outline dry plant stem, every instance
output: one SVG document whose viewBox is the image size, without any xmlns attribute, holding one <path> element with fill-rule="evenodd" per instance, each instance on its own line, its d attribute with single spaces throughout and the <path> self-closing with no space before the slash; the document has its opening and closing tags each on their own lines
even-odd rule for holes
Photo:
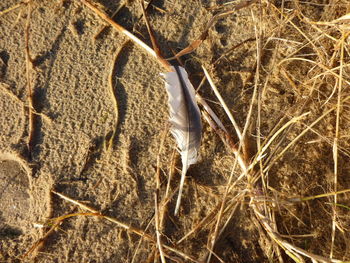
<svg viewBox="0 0 350 263">
<path fill-rule="evenodd" d="M 318 64 L 312 61 L 304 59 L 304 61 L 305 61 L 317 64 L 320 67 L 325 71 L 311 78 L 306 82 L 305 83 L 307 84 L 322 76 L 325 77 L 326 75 L 326 74 L 330 73 L 335 77 L 338 79 L 339 79 L 339 75 L 333 72 L 339 70 L 340 67 L 334 67 L 330 69 L 325 66 L 321 64 Z M 350 82 L 344 79 L 343 80 L 346 84 L 350 85 Z M 349 64 L 345 65 L 343 65 L 343 68 L 348 67 L 349 67 Z M 297 60 L 296 57 L 295 60 Z M 292 60 L 291 58 L 290 60 Z"/>
<path fill-rule="evenodd" d="M 82 203 L 64 195 L 58 192 L 52 190 L 51 192 L 63 199 L 80 207 L 81 208 L 86 210 L 92 213 L 93 215 L 98 216 L 117 225 L 118 226 L 147 240 L 151 242 L 156 244 L 157 242 L 152 236 L 144 232 L 144 231 L 133 227 L 116 219 L 102 214 L 98 211 Z M 200 262 L 188 255 L 172 247 L 167 245 L 163 245 L 164 248 L 182 257 L 187 260 L 198 263 Z"/>
<path fill-rule="evenodd" d="M 125 35 L 126 36 L 136 44 L 145 50 L 153 57 L 158 59 L 158 57 L 155 51 L 142 41 L 134 35 L 111 19 L 104 13 L 97 8 L 87 0 L 81 0 L 82 3 L 90 9 L 97 15 L 102 19 L 109 24 L 119 32 Z M 171 65 L 167 63 L 168 64 L 163 64 L 163 65 L 166 69 L 171 71 L 169 67 Z"/>
<path fill-rule="evenodd" d="M 317 24 L 322 25 L 322 21 L 321 23 L 312 21 L 307 17 L 299 10 L 298 9 L 299 16 L 301 19 L 302 20 L 309 25 L 314 29 L 318 31 L 320 34 L 325 36 L 331 40 L 335 42 L 336 42 L 339 40 L 334 37 L 323 31 L 323 30 L 316 26 Z M 326 23 L 327 25 L 331 25 L 331 23 Z"/>
<path fill-rule="evenodd" d="M 121 9 L 126 5 L 126 0 L 124 0 L 113 13 L 110 17 L 112 19 L 116 16 Z M 100 38 L 98 37 L 106 30 L 107 26 L 105 25 L 103 25 L 97 32 L 94 36 L 94 39 Z"/>
<path fill-rule="evenodd" d="M 159 206 L 160 190 L 160 170 L 161 162 L 160 157 L 163 150 L 164 144 L 168 131 L 168 129 L 164 129 L 163 134 L 162 132 L 161 140 L 158 153 L 157 158 L 156 181 L 156 185 L 155 196 L 154 195 L 155 201 L 155 227 L 156 231 L 157 245 L 162 263 L 166 263 L 161 239 L 160 226 L 160 222 L 161 218 L 164 218 L 164 212 L 162 216 L 161 216 L 159 212 L 160 208 Z M 145 18 L 145 13 L 144 16 Z"/>
<path fill-rule="evenodd" d="M 279 233 L 275 231 L 273 227 L 271 225 L 271 221 L 263 214 L 262 209 L 261 207 L 258 207 L 258 205 L 254 203 L 254 199 L 252 199 L 250 207 L 251 206 L 252 207 L 256 216 L 258 220 L 270 237 L 273 240 L 284 249 L 287 254 L 294 259 L 297 259 L 297 262 L 303 262 L 303 261 L 300 255 L 304 256 L 311 259 L 312 260 L 314 260 L 322 262 L 332 262 L 337 263 L 344 262 L 342 261 L 333 259 L 329 259 L 306 251 L 291 244 L 283 239 L 282 238 Z"/>
<path fill-rule="evenodd" d="M 344 190 L 343 190 L 335 192 L 326 193 L 313 196 L 306 197 L 290 198 L 286 200 L 289 202 L 301 202 L 313 200 L 326 197 L 333 196 L 350 192 L 350 189 L 346 189 Z"/>
<path fill-rule="evenodd" d="M 175 172 L 176 158 L 176 149 L 173 149 L 172 155 L 171 156 L 171 160 L 169 169 L 168 180 L 165 194 L 165 198 L 163 199 L 167 199 L 167 198 L 170 192 L 170 186 L 171 180 Z"/>
<path fill-rule="evenodd" d="M 171 194 L 170 192 L 171 182 L 172 178 L 175 173 L 176 157 L 177 150 L 175 149 L 174 148 L 171 156 L 171 160 L 169 169 L 168 178 L 166 189 L 163 199 L 160 205 L 160 211 L 161 209 L 159 223 L 160 231 L 163 231 L 165 228 L 165 219 L 166 213 L 168 210 L 168 206 L 167 206 L 178 189 L 178 186 Z"/>
<path fill-rule="evenodd" d="M 215 68 L 217 64 L 225 57 L 230 53 L 232 52 L 239 47 L 251 41 L 255 41 L 257 39 L 253 38 L 249 38 L 247 39 L 246 39 L 241 42 L 230 48 L 221 55 L 220 56 L 219 58 L 214 61 L 213 65 Z"/>
<path fill-rule="evenodd" d="M 136 247 L 133 258 L 132 257 L 131 263 L 134 263 L 137 253 L 140 247 L 143 240 L 141 237 L 140 239 L 137 246 Z M 153 223 L 153 218 L 150 220 L 149 220 L 148 224 L 146 226 L 144 231 L 147 231 L 151 225 L 152 221 Z M 156 250 L 156 246 L 154 246 L 155 248 Z"/>
<path fill-rule="evenodd" d="M 336 111 L 336 120 L 335 135 L 333 147 L 334 170 L 334 192 L 336 193 L 337 191 L 338 173 L 338 151 L 339 129 L 340 120 L 341 100 L 341 95 L 343 80 L 342 82 L 343 76 L 343 71 L 344 49 L 344 43 L 346 34 L 343 31 L 340 41 L 340 67 L 339 72 L 338 89 L 338 93 Z M 334 197 L 333 218 L 332 221 L 332 229 L 330 257 L 332 259 L 333 257 L 334 245 L 336 229 L 337 209 L 337 194 L 335 194 Z"/>
<path fill-rule="evenodd" d="M 239 194 L 235 196 L 235 200 L 237 197 L 237 202 L 235 203 L 234 204 L 232 208 L 230 209 L 231 211 L 225 223 L 220 230 L 219 234 L 218 235 L 218 239 L 220 238 L 226 229 L 227 225 L 228 227 L 229 222 L 231 222 L 232 218 L 236 211 L 238 207 L 239 203 L 244 196 L 244 193 L 239 193 Z"/>
<path fill-rule="evenodd" d="M 160 48 L 159 47 L 157 43 L 152 29 L 149 22 L 148 17 L 146 14 L 146 10 L 144 5 L 144 1 L 142 0 L 140 0 L 141 8 L 143 13 L 143 17 L 145 21 L 146 25 L 151 41 L 153 49 L 155 52 L 157 56 L 158 60 L 165 68 L 169 68 L 170 70 L 170 63 L 165 60 L 161 54 Z"/>
<path fill-rule="evenodd" d="M 227 131 L 220 128 L 206 111 L 202 111 L 203 118 L 205 119 L 211 128 L 215 131 L 222 141 L 230 151 L 232 151 L 235 156 L 236 156 L 240 155 L 238 154 L 236 145 L 230 135 Z"/>
<path fill-rule="evenodd" d="M 203 70 L 208 81 L 215 94 L 219 100 L 226 113 L 231 121 L 236 131 L 236 133 L 240 141 L 242 140 L 242 134 L 239 127 L 223 99 L 220 94 L 212 79 L 206 69 L 202 65 Z M 234 150 L 234 153 L 242 170 L 245 171 L 246 167 L 245 161 L 236 149 L 232 149 Z M 242 148 L 246 148 L 245 147 L 243 144 L 242 147 Z M 243 152 L 245 152 L 244 149 L 243 150 Z"/>
<path fill-rule="evenodd" d="M 256 130 L 257 134 L 257 141 L 256 139 L 257 150 L 259 153 L 262 152 L 261 137 L 261 132 L 260 128 L 261 124 L 261 113 L 262 101 L 266 88 L 268 85 L 270 74 L 268 74 L 266 78 L 265 83 L 262 88 L 263 89 L 259 89 L 258 93 L 257 102 L 257 126 Z M 263 164 L 262 160 L 258 160 L 259 168 L 259 172 L 257 178 L 261 178 L 260 179 L 262 183 L 262 190 L 266 196 L 268 184 L 267 179 L 264 174 L 263 171 Z M 278 41 L 277 46 L 274 50 L 272 57 L 272 68 L 274 67 L 279 47 L 279 43 Z M 267 206 L 265 199 L 263 204 L 265 212 L 268 216 L 269 214 L 270 218 L 270 220 L 273 215 Z M 279 24 L 279 29 L 277 35 L 280 36 L 280 34 L 283 23 Z M 261 10 L 260 8 L 259 16 L 260 24 L 262 24 L 262 17 Z M 280 250 L 279 252 L 278 246 L 274 246 L 278 248 L 276 249 L 277 254 L 280 254 Z M 282 12 L 283 14 L 284 1 L 282 1 Z M 261 27 L 260 30 L 259 36 L 261 36 Z"/>
<path fill-rule="evenodd" d="M 34 134 L 34 117 L 33 110 L 34 112 L 33 103 L 33 97 L 31 83 L 31 77 L 32 61 L 30 56 L 29 43 L 29 32 L 30 28 L 31 10 L 31 5 L 29 1 L 27 4 L 27 18 L 25 28 L 25 47 L 26 69 L 27 88 L 28 114 L 28 138 L 27 145 L 29 158 L 30 160 L 32 156 L 32 152 L 33 142 L 32 142 Z"/>
<path fill-rule="evenodd" d="M 198 103 L 202 105 L 205 110 L 210 116 L 216 124 L 222 130 L 226 133 L 228 133 L 226 129 L 219 118 L 217 116 L 215 113 L 201 96 L 197 93 L 196 94 L 196 99 Z"/>
<path fill-rule="evenodd" d="M 9 90 L 9 86 L 7 84 L 1 83 L 0 86 L 0 90 L 8 96 L 15 100 L 17 103 L 23 106 L 24 109 L 25 107 L 25 106 L 24 102 L 19 99 L 13 92 Z"/>
<path fill-rule="evenodd" d="M 31 0 L 25 0 L 23 1 L 18 2 L 20 3 L 13 5 L 15 6 L 12 6 L 9 8 L 2 11 L 0 11 L 0 16 L 5 15 L 5 14 L 10 12 L 20 7 L 24 4 L 28 4 Z"/>
<path fill-rule="evenodd" d="M 209 250 L 211 249 L 207 247 L 208 251 L 221 263 L 225 263 L 225 261 L 220 258 L 218 254 L 216 254 L 213 250 Z"/>
<path fill-rule="evenodd" d="M 41 247 L 45 241 L 56 229 L 65 219 L 78 216 L 99 216 L 99 214 L 97 213 L 73 213 L 75 214 L 70 214 L 56 218 L 50 220 L 54 222 L 50 228 L 45 234 L 44 236 L 34 243 L 34 244 L 26 253 L 21 256 L 22 261 L 23 260 L 27 257 L 31 255 Z"/>
<path fill-rule="evenodd" d="M 236 157 L 236 160 L 240 159 L 244 160 L 244 157 L 240 154 L 236 145 L 228 132 L 225 130 L 220 129 L 216 123 L 212 120 L 208 113 L 203 111 L 202 113 L 204 118 L 208 123 L 213 130 L 217 133 L 225 145 L 227 145 L 228 149 L 231 150 Z M 231 191 L 241 179 L 243 179 L 247 174 L 254 166 L 256 163 L 255 161 L 248 166 L 248 164 L 245 164 L 244 172 L 240 174 L 240 176 L 231 184 L 229 189 L 228 192 L 232 192 Z M 237 163 L 235 160 L 233 167 L 236 168 Z M 234 169 L 230 171 L 233 173 Z"/>
<path fill-rule="evenodd" d="M 218 90 L 216 86 L 208 72 L 205 68 L 203 65 L 202 68 L 209 83 L 215 94 L 225 111 L 230 120 L 234 127 L 236 131 L 237 135 L 240 141 L 242 138 L 242 134 L 238 125 L 233 116 L 231 112 L 227 106 L 221 95 Z"/>
<path fill-rule="evenodd" d="M 166 13 L 166 11 L 153 5 L 153 1 L 155 0 L 151 0 L 147 3 L 147 1 L 145 1 L 143 2 L 147 4 L 147 6 L 145 7 L 145 11 L 147 12 L 151 6 L 157 10 L 158 11 L 162 13 Z M 144 15 L 144 12 L 137 20 L 137 21 L 141 20 Z"/>
<path fill-rule="evenodd" d="M 162 244 L 161 238 L 161 234 L 159 228 L 159 217 L 160 219 L 159 212 L 159 207 L 158 196 L 156 192 L 155 195 L 155 225 L 156 231 L 157 247 L 160 255 L 161 261 L 162 263 L 166 263 L 165 257 Z M 156 190 L 157 192 L 159 191 L 157 190 Z"/>
<path fill-rule="evenodd" d="M 267 89 L 270 79 L 273 70 L 275 66 L 280 46 L 280 41 L 277 41 L 276 47 L 274 48 L 272 58 L 272 66 L 270 67 L 270 71 L 267 76 L 265 82 L 263 86 L 259 91 L 257 102 L 257 128 L 256 126 L 257 138 L 256 142 L 257 148 L 257 152 L 262 153 L 261 132 L 261 112 L 263 100 L 265 97 Z M 259 163 L 260 176 L 264 193 L 267 193 L 268 182 L 266 177 L 263 171 L 263 161 L 259 159 L 258 165 Z M 283 17 L 281 14 L 280 16 L 281 23 L 278 25 L 277 38 L 280 39 L 282 28 L 286 22 L 282 21 Z M 283 0 L 281 6 L 281 13 L 284 14 L 284 0 Z M 280 255 L 279 247 L 277 246 L 277 254 Z M 266 42 L 266 45 L 271 39 L 272 35 Z M 281 257 L 279 257 L 279 261 L 282 262 Z M 265 205 L 265 211 L 267 210 L 266 203 Z M 260 18 L 261 20 L 261 15 Z"/>
<path fill-rule="evenodd" d="M 178 191 L 179 190 L 179 186 L 176 186 L 173 191 L 166 196 L 164 196 L 162 200 L 159 204 L 160 213 L 159 211 L 160 216 L 159 225 L 160 229 L 164 229 L 164 223 L 167 210 L 168 212 L 168 207 L 167 207 L 170 201 L 173 200 L 173 199 L 175 195 Z M 172 218 L 170 217 L 169 217 L 170 219 Z"/>
<path fill-rule="evenodd" d="M 308 62 L 312 64 L 314 64 L 318 66 L 322 69 L 326 71 L 325 72 L 310 79 L 309 81 L 313 80 L 314 78 L 319 77 L 322 75 L 327 74 L 325 73 L 330 73 L 335 77 L 339 79 L 340 77 L 337 73 L 333 72 L 339 68 L 334 68 L 330 69 L 326 66 L 320 63 L 318 63 L 314 61 L 309 59 L 299 58 L 289 58 L 287 59 L 281 60 L 281 62 L 276 66 L 278 67 L 283 63 L 284 63 L 290 60 L 294 60 L 299 61 L 297 60 Z M 344 80 L 343 78 L 343 80 L 346 84 L 350 85 L 350 81 Z"/>
<path fill-rule="evenodd" d="M 202 111 L 203 118 L 206 120 L 209 125 L 218 135 L 222 141 L 227 147 L 228 149 L 232 151 L 236 158 L 243 161 L 239 161 L 239 164 L 242 165 L 240 169 L 244 170 L 246 166 L 244 162 L 244 159 L 238 152 L 238 149 L 236 144 L 220 120 L 217 116 L 205 101 L 198 93 L 196 94 L 197 102 L 200 104 L 204 107 L 205 111 Z"/>
<path fill-rule="evenodd" d="M 265 153 L 269 147 L 278 136 L 291 125 L 299 121 L 309 114 L 309 112 L 306 112 L 299 116 L 293 118 L 282 126 L 281 128 L 277 130 L 267 142 L 268 143 L 264 144 L 257 156 L 257 161 L 259 161 L 264 157 Z"/>
<path fill-rule="evenodd" d="M 61 222 L 57 221 L 45 234 L 43 237 L 36 241 L 26 253 L 21 256 L 21 260 L 25 260 L 28 256 L 32 255 L 32 254 L 40 249 L 40 248 L 44 243 L 47 238 L 53 233 L 56 228 L 57 227 L 58 227 Z M 34 255 L 32 258 L 35 257 Z"/>
</svg>

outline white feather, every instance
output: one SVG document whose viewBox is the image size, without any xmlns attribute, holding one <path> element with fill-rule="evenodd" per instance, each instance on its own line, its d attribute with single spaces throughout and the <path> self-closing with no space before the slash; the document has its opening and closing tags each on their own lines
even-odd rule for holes
<svg viewBox="0 0 350 263">
<path fill-rule="evenodd" d="M 178 212 L 181 201 L 181 197 L 186 174 L 189 166 L 197 162 L 202 130 L 202 126 L 200 116 L 200 112 L 195 97 L 195 91 L 191 83 L 188 78 L 188 74 L 183 67 L 175 66 L 177 67 L 172 67 L 173 71 L 164 74 L 166 84 L 165 85 L 169 97 L 170 121 L 172 125 L 171 132 L 175 138 L 181 155 L 182 163 L 182 172 L 178 197 L 175 210 L 175 216 Z"/>
</svg>

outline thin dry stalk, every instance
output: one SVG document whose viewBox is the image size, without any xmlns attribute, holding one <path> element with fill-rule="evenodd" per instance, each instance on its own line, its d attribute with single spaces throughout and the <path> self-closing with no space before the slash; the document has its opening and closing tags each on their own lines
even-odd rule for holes
<svg viewBox="0 0 350 263">
<path fill-rule="evenodd" d="M 281 134 L 288 128 L 293 124 L 300 121 L 309 114 L 309 112 L 305 112 L 307 113 L 304 113 L 299 116 L 297 116 L 293 118 L 287 122 L 272 135 L 264 145 L 263 143 L 263 145 L 260 152 L 259 151 L 256 158 L 258 162 L 259 161 L 264 157 L 267 151 L 271 144 L 275 141 L 277 137 Z"/>
<path fill-rule="evenodd" d="M 28 137 L 27 144 L 28 154 L 31 160 L 32 154 L 33 141 L 34 131 L 34 117 L 33 110 L 34 112 L 33 103 L 33 95 L 31 83 L 31 78 L 32 62 L 30 54 L 29 43 L 29 32 L 30 28 L 31 10 L 31 5 L 29 1 L 27 4 L 27 17 L 25 27 L 25 47 L 26 69 L 27 88 L 28 114 Z"/>
<path fill-rule="evenodd" d="M 333 147 L 334 170 L 334 192 L 337 193 L 338 178 L 338 151 L 339 129 L 340 122 L 341 100 L 341 96 L 343 80 L 343 72 L 344 50 L 344 42 L 346 38 L 347 34 L 343 32 L 342 37 L 340 41 L 340 67 L 339 72 L 338 91 L 336 111 L 336 120 L 335 135 Z M 334 197 L 333 218 L 332 219 L 332 234 L 331 238 L 332 242 L 331 243 L 330 258 L 333 258 L 334 243 L 335 239 L 337 221 L 337 194 L 335 194 Z"/>
<path fill-rule="evenodd" d="M 153 31 L 149 22 L 148 17 L 146 14 L 146 10 L 144 5 L 144 1 L 142 0 L 140 0 L 141 7 L 143 15 L 146 25 L 151 41 L 153 49 L 156 53 L 158 61 L 164 66 L 168 69 L 169 72 L 170 68 L 170 63 L 165 60 L 164 59 L 162 55 L 159 47 L 157 42 Z"/>
<path fill-rule="evenodd" d="M 153 57 L 158 59 L 156 52 L 141 40 L 124 28 L 120 25 L 115 22 L 111 19 L 104 13 L 88 1 L 86 0 L 81 0 L 81 2 L 103 20 L 106 22 L 119 32 L 123 34 L 143 49 Z M 163 66 L 167 68 L 169 66 L 164 65 Z"/>
<path fill-rule="evenodd" d="M 155 225 L 157 241 L 157 245 L 162 263 L 166 263 L 163 248 L 161 237 L 160 228 L 160 222 L 163 217 L 164 219 L 164 214 L 163 212 L 162 217 L 159 212 L 160 210 L 159 202 L 160 196 L 160 178 L 161 154 L 163 150 L 164 144 L 168 131 L 168 129 L 164 129 L 164 130 L 161 137 L 161 141 L 159 147 L 159 151 L 157 157 L 157 166 L 155 179 L 156 181 L 156 187 L 154 199 L 155 199 Z"/>
<path fill-rule="evenodd" d="M 282 64 L 288 61 L 303 61 L 308 62 L 317 66 L 324 70 L 324 72 L 308 80 L 309 81 L 310 81 L 323 75 L 327 73 L 329 73 L 335 77 L 339 79 L 340 77 L 337 73 L 333 72 L 339 69 L 337 68 L 333 68 L 331 69 L 329 68 L 325 65 L 321 63 L 317 62 L 314 61 L 310 59 L 300 58 L 287 58 L 287 59 L 280 60 L 282 61 L 278 64 L 278 67 Z M 350 81 L 348 81 L 343 79 L 343 80 L 346 84 L 350 85 Z"/>
<path fill-rule="evenodd" d="M 337 195 L 348 193 L 350 192 L 350 189 L 346 189 L 344 190 L 343 190 L 335 192 L 325 193 L 317 195 L 311 196 L 301 197 L 287 198 L 286 202 L 292 203 L 293 202 L 304 202 L 313 200 L 321 198 L 330 197 Z"/>
<path fill-rule="evenodd" d="M 176 158 L 176 149 L 173 149 L 172 154 L 170 160 L 171 160 L 169 170 L 167 185 L 165 193 L 165 195 L 164 199 L 168 199 L 168 198 L 170 191 L 170 186 L 171 180 L 175 172 Z"/>
<path fill-rule="evenodd" d="M 23 101 L 21 101 L 11 90 L 10 92 L 9 86 L 4 83 L 1 83 L 0 86 L 0 91 L 1 91 L 8 96 L 14 100 L 19 104 L 24 107 L 24 105 Z"/>
<path fill-rule="evenodd" d="M 339 263 L 344 261 L 335 259 L 331 259 L 320 256 L 306 251 L 284 240 L 277 230 L 275 221 L 273 221 L 266 217 L 264 213 L 259 200 L 256 201 L 255 197 L 252 197 L 250 206 L 253 210 L 259 222 L 263 227 L 272 240 L 273 240 L 293 259 L 297 262 L 304 262 L 302 256 L 306 257 L 310 259 L 314 262 L 330 262 Z M 255 196 L 259 198 L 259 195 Z"/>
<path fill-rule="evenodd" d="M 263 152 L 263 148 L 261 141 L 261 114 L 262 102 L 266 92 L 268 84 L 270 80 L 271 74 L 268 74 L 266 78 L 264 83 L 263 88 L 258 90 L 257 105 L 257 120 L 256 127 L 257 137 L 256 144 L 257 148 L 257 152 L 256 156 Z M 264 173 L 263 172 L 263 164 L 262 160 L 258 160 L 259 168 L 259 173 L 257 177 L 261 179 L 262 185 L 262 190 L 265 194 L 267 191 L 268 183 Z M 278 41 L 274 50 L 272 57 L 272 67 L 270 68 L 274 68 L 280 44 L 280 42 Z M 277 33 L 277 37 L 280 37 L 281 30 L 283 25 L 283 23 L 281 23 L 278 29 Z M 266 202 L 264 200 L 264 207 L 266 213 L 268 209 Z M 283 14 L 284 2 L 284 1 L 282 1 L 282 12 Z M 280 254 L 280 252 L 277 248 L 277 254 Z M 260 14 L 260 20 L 261 18 L 261 12 Z M 268 214 L 271 216 L 271 213 Z"/>
<path fill-rule="evenodd" d="M 120 227 L 149 241 L 156 244 L 157 242 L 152 236 L 146 233 L 142 230 L 131 226 L 116 219 L 102 214 L 98 211 L 84 204 L 69 197 L 58 192 L 52 190 L 51 192 L 63 199 L 80 207 L 81 208 L 90 212 L 94 215 L 102 218 L 115 224 Z M 200 262 L 188 255 L 172 247 L 167 245 L 163 245 L 164 248 L 182 257 L 187 260 L 198 263 Z"/>
<path fill-rule="evenodd" d="M 170 166 L 169 168 L 168 179 L 165 193 L 162 201 L 161 202 L 159 207 L 160 209 L 159 227 L 161 231 L 163 231 L 165 227 L 165 220 L 166 214 L 168 210 L 168 204 L 172 198 L 172 197 L 175 193 L 175 191 L 174 190 L 171 194 L 170 192 L 171 180 L 172 178 L 175 173 L 176 157 L 176 149 L 174 149 L 171 156 Z"/>
<path fill-rule="evenodd" d="M 32 0 L 22 0 L 24 1 L 20 1 L 19 3 L 12 6 L 4 10 L 0 11 L 0 16 L 4 15 L 14 10 L 15 10 L 25 4 L 27 4 Z"/>
<path fill-rule="evenodd" d="M 113 13 L 110 17 L 112 20 L 126 4 L 127 0 L 125 0 L 121 3 L 120 3 L 118 7 Z M 102 33 L 106 30 L 107 26 L 105 25 L 103 25 L 97 32 L 94 36 L 94 40 L 95 39 L 99 38 Z"/>
<path fill-rule="evenodd" d="M 136 256 L 143 240 L 141 237 L 136 247 L 133 257 L 131 261 L 131 263 L 134 263 L 135 261 Z M 146 226 L 144 231 L 147 231 L 151 225 L 153 221 L 153 217 L 151 220 L 149 220 L 148 224 Z M 156 250 L 156 245 L 155 248 Z"/>
<path fill-rule="evenodd" d="M 227 129 L 222 129 L 212 118 L 207 112 L 208 111 L 202 111 L 202 115 L 203 117 L 212 129 L 215 131 L 222 141 L 226 146 L 235 156 L 239 156 L 237 153 L 237 149 L 236 145 L 233 140 L 229 133 L 225 130 Z"/>
<path fill-rule="evenodd" d="M 202 68 L 209 83 L 214 92 L 220 103 L 224 109 L 231 122 L 234 127 L 237 134 L 239 140 L 243 139 L 242 138 L 242 134 L 239 127 L 232 114 L 222 97 L 215 84 L 208 72 L 203 65 Z"/>
<path fill-rule="evenodd" d="M 210 107 L 204 99 L 197 93 L 196 94 L 196 99 L 199 104 L 202 105 L 205 110 L 213 120 L 218 127 L 223 131 L 228 134 L 227 130 L 226 129 L 219 118 L 218 117 L 215 113 Z M 204 79 L 205 81 L 205 78 Z"/>
<path fill-rule="evenodd" d="M 32 255 L 32 259 L 36 256 L 34 255 L 33 257 L 33 253 L 39 250 L 44 243 L 47 238 L 61 225 L 64 220 L 72 217 L 81 216 L 99 216 L 99 214 L 97 213 L 73 213 L 75 214 L 70 214 L 56 218 L 50 220 L 47 224 L 50 227 L 43 237 L 36 241 L 26 253 L 21 256 L 21 259 L 24 260 L 28 257 Z"/>
<path fill-rule="evenodd" d="M 203 70 L 208 81 L 215 94 L 219 100 L 220 104 L 221 104 L 234 127 L 237 135 L 240 141 L 242 140 L 242 134 L 238 125 L 234 118 L 223 99 L 213 81 L 206 69 L 202 66 Z M 245 171 L 246 167 L 246 158 L 241 159 L 243 158 L 242 157 L 237 150 L 236 147 L 231 147 L 235 155 L 242 170 Z M 225 128 L 223 129 L 220 127 L 223 126 L 220 120 L 219 122 L 219 126 L 223 131 L 225 133 L 228 135 L 228 133 Z M 242 148 L 243 148 L 243 152 L 247 152 L 245 150 L 246 147 L 243 143 Z M 210 115 L 212 116 L 213 115 L 218 119 L 215 114 Z M 210 121 L 208 121 L 209 123 L 210 125 Z M 218 121 L 216 121 L 217 125 Z M 218 129 L 213 128 L 216 130 Z"/>
</svg>

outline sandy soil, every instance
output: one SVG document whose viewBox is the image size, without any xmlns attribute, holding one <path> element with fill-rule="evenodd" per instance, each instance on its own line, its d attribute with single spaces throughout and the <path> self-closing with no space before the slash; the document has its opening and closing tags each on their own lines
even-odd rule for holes
<svg viewBox="0 0 350 263">
<path fill-rule="evenodd" d="M 53 194 L 54 190 L 154 237 L 154 196 L 156 184 L 157 157 L 161 160 L 161 197 L 165 192 L 169 174 L 177 164 L 170 185 L 175 197 L 180 175 L 181 163 L 175 142 L 169 132 L 159 154 L 162 138 L 168 127 L 167 96 L 160 73 L 164 71 L 158 62 L 122 35 L 110 27 L 79 1 L 40 1 L 32 0 L 28 20 L 28 6 L 24 4 L 0 17 L 0 262 L 104 262 L 161 262 L 154 243 L 96 215 L 76 215 L 62 221 L 53 229 L 51 218 L 88 211 Z M 297 136 L 329 109 L 336 108 L 338 79 L 331 74 L 318 75 L 325 71 L 306 61 L 287 59 L 301 58 L 323 63 L 328 68 L 336 68 L 339 64 L 340 45 L 333 44 L 341 37 L 341 30 L 330 27 L 319 27 L 336 40 L 330 40 L 293 13 L 297 9 L 291 1 L 284 2 L 284 18 L 275 10 L 283 10 L 279 0 L 273 6 L 255 4 L 218 20 L 201 46 L 192 53 L 181 58 L 196 88 L 203 76 L 202 65 L 207 67 L 239 125 L 243 129 L 256 83 L 261 104 L 260 121 L 256 101 L 247 133 L 251 146 L 252 159 L 257 149 L 258 126 L 262 142 L 266 141 L 289 120 L 304 113 L 309 114 L 288 128 L 270 147 L 266 158 L 276 156 Z M 217 214 L 216 208 L 221 201 L 236 158 L 205 121 L 200 161 L 189 170 L 179 217 L 172 216 L 176 198 L 168 204 L 162 229 L 163 243 L 181 251 L 201 263 L 208 255 L 207 245 L 215 225 L 213 217 L 181 244 L 175 243 L 211 213 Z M 281 199 L 299 196 L 311 196 L 334 191 L 334 141 L 336 126 L 335 109 L 323 118 L 269 168 L 264 177 L 269 186 L 268 195 Z M 247 195 L 236 204 L 228 202 L 225 220 L 233 213 L 215 247 L 215 253 L 224 262 L 293 262 L 271 239 L 249 205 L 251 195 Z M 325 198 L 274 207 L 271 212 L 280 232 L 290 243 L 328 259 L 332 242 L 333 195 Z M 212 16 L 223 9 L 210 9 L 226 1 L 166 1 L 155 1 L 149 9 L 149 18 L 165 57 L 169 57 L 199 37 Z M 104 1 L 99 1 L 99 8 L 111 16 L 116 9 L 125 3 L 114 19 L 149 44 L 149 39 L 138 1 Z M 337 190 L 350 189 L 349 132 L 348 105 L 344 102 L 340 120 L 338 147 L 338 175 Z M 349 194 L 338 195 L 337 227 L 334 244 L 334 259 L 349 260 Z M 332 21 L 350 11 L 345 1 L 332 4 L 325 0 L 299 4 L 302 14 L 314 21 Z M 231 134 L 235 130 L 206 82 L 199 91 L 215 110 Z M 257 35 L 261 31 L 262 53 L 259 74 L 255 74 L 257 62 Z M 166 250 L 170 262 L 191 262 L 178 253 Z M 251 185 L 245 179 L 235 186 L 236 193 L 247 190 Z M 343 71 L 343 99 L 348 91 L 348 68 Z M 0 11 L 11 7 L 21 1 L 7 0 L 0 2 Z M 26 58 L 26 32 L 28 32 L 30 64 Z M 32 110 L 30 115 L 28 84 L 32 90 Z M 347 41 L 343 63 L 348 63 Z M 224 54 L 223 58 L 213 68 L 213 63 Z M 238 168 L 234 173 L 234 179 L 239 175 Z M 211 262 L 220 262 L 214 255 Z M 339 75 L 339 68 L 332 71 Z"/>
</svg>

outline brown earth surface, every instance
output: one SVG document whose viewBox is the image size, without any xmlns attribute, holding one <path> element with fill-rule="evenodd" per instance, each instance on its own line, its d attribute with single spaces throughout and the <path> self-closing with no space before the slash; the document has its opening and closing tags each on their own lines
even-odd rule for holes
<svg viewBox="0 0 350 263">
<path fill-rule="evenodd" d="M 349 1 L 328 0 L 258 1 L 217 19 L 209 29 L 207 37 L 196 50 L 180 58 L 195 88 L 199 87 L 203 74 L 202 65 L 207 68 L 225 102 L 242 130 L 246 127 L 246 147 L 249 151 L 249 162 L 256 166 L 238 180 L 241 173 L 232 152 L 203 118 L 203 135 L 198 163 L 191 166 L 188 172 L 179 217 L 173 214 L 181 172 L 181 162 L 174 139 L 169 132 L 167 95 L 161 74 L 165 70 L 154 58 L 114 29 L 79 0 L 34 0 L 30 1 L 2 0 L 0 7 L 0 262 L 162 262 L 156 241 L 155 212 L 156 173 L 159 167 L 160 183 L 159 200 L 163 205 L 168 183 L 170 188 L 166 204 L 161 206 L 161 239 L 166 262 L 207 262 L 210 256 L 210 262 L 293 262 L 297 260 L 324 262 L 335 260 L 350 260 L 349 223 L 350 193 L 340 193 L 335 197 L 334 191 L 350 190 L 349 45 L 350 18 L 338 19 L 350 12 Z M 225 11 L 233 10 L 240 1 L 198 0 L 188 1 L 156 0 L 149 5 L 147 13 L 164 57 L 170 57 L 200 37 L 212 17 Z M 113 19 L 151 46 L 139 0 L 118 1 L 100 0 L 95 5 L 110 16 L 118 10 Z M 198 91 L 216 113 L 238 146 L 238 140 L 234 127 L 206 81 Z M 80 205 L 56 195 L 53 191 L 77 201 Z M 218 212 L 229 186 L 222 213 Z M 194 232 L 181 242 L 177 242 L 194 228 Z M 218 230 L 215 235 L 215 227 L 219 217 Z M 315 197 L 307 201 L 299 197 Z M 212 248 L 213 236 L 216 241 Z M 265 144 L 266 150 L 260 154 Z"/>
</svg>

